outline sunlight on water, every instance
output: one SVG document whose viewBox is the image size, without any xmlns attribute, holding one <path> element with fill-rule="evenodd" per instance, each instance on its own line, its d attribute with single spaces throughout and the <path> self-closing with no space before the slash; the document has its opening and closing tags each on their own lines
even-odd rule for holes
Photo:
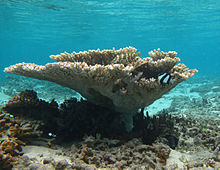
<svg viewBox="0 0 220 170">
<path fill-rule="evenodd" d="M 36 50 L 40 58 L 41 57 L 45 59 L 38 58 L 39 61 L 48 61 L 45 57 L 52 53 L 76 50 L 82 50 L 102 48 L 123 47 L 131 45 L 142 51 L 147 51 L 160 47 L 165 50 L 175 50 L 180 51 L 185 48 L 183 55 L 188 57 L 186 61 L 189 63 L 195 63 L 195 57 L 202 56 L 199 52 L 202 46 L 207 46 L 206 51 L 202 52 L 205 58 L 201 64 L 207 63 L 208 59 L 209 51 L 219 51 L 220 47 L 216 45 L 220 43 L 220 18 L 219 11 L 220 1 L 185 1 L 179 0 L 175 1 L 167 0 L 154 0 L 148 1 L 140 0 L 136 2 L 130 0 L 112 1 L 79 1 L 68 0 L 62 1 L 52 0 L 54 1 L 40 0 L 36 1 L 32 0 L 19 1 L 13 0 L 2 0 L 0 3 L 0 37 L 4 42 L 3 46 L 6 50 L 6 54 L 3 50 L 1 55 L 8 55 L 7 47 L 15 48 L 14 52 L 19 50 L 19 54 L 12 54 L 13 57 L 23 56 L 27 58 L 27 56 L 36 56 Z M 190 51 L 197 51 L 192 62 Z M 215 52 L 212 56 L 216 56 Z M 29 47 L 28 52 L 26 47 Z"/>
<path fill-rule="evenodd" d="M 53 38 L 56 34 L 56 38 L 61 38 L 67 36 L 73 36 L 73 37 L 85 34 L 96 34 L 105 31 L 105 33 L 113 34 L 120 31 L 122 34 L 133 33 L 138 33 L 138 36 L 143 36 L 149 32 L 157 34 L 159 29 L 161 35 L 165 37 L 167 32 L 171 34 L 175 33 L 175 35 L 184 38 L 184 35 L 179 35 L 187 32 L 193 34 L 198 37 L 215 37 L 220 35 L 220 31 L 217 29 L 220 27 L 220 23 L 213 25 L 211 25 L 220 19 L 220 15 L 217 15 L 218 6 L 217 2 L 211 4 L 208 0 L 203 3 L 190 3 L 187 1 L 161 1 L 139 1 L 135 3 L 132 1 L 113 1 L 111 2 L 105 1 L 79 1 L 1 1 L 1 11 L 0 22 L 5 24 L 4 25 L 6 32 L 13 31 L 14 34 L 23 36 L 24 31 L 32 36 L 25 37 L 30 39 L 39 40 L 47 38 Z"/>
</svg>

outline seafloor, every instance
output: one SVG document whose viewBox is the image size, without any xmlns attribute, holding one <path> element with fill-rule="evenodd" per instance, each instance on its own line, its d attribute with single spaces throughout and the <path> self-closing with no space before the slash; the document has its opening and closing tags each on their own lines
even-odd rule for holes
<svg viewBox="0 0 220 170">
<path fill-rule="evenodd" d="M 59 129 L 51 129 L 51 132 L 61 132 L 66 134 L 58 136 L 56 133 L 51 133 L 47 130 L 53 125 L 46 126 L 48 136 L 44 135 L 40 135 L 28 137 L 19 138 L 19 147 L 14 147 L 15 151 L 7 152 L 3 145 L 6 140 L 4 136 L 11 137 L 7 129 L 1 129 L 0 148 L 0 166 L 3 169 L 100 169 L 104 168 L 111 169 L 209 169 L 220 169 L 220 77 L 201 76 L 198 76 L 180 84 L 168 94 L 147 108 L 145 108 L 145 112 L 148 111 L 147 120 L 148 124 L 154 124 L 150 126 L 142 125 L 145 129 L 132 134 L 119 137 L 91 132 L 91 134 L 86 134 L 89 130 L 77 124 L 78 132 L 74 130 L 65 129 L 65 125 L 71 127 L 71 124 L 63 122 L 61 124 L 57 123 L 56 126 L 63 128 L 63 131 Z M 29 89 L 37 92 L 38 99 L 43 99 L 44 103 L 50 102 L 54 99 L 59 104 L 63 103 L 68 98 L 75 97 L 79 100 L 81 96 L 72 90 L 57 85 L 52 83 L 25 78 L 16 76 L 1 77 L 0 88 L 0 104 L 2 108 L 8 101 L 21 92 Z M 16 116 L 13 117 L 2 111 L 0 118 L 5 121 L 0 121 L 1 126 L 11 126 L 11 121 L 17 121 L 20 127 L 21 121 L 16 120 Z M 66 119 L 56 116 L 50 117 L 44 113 L 42 120 L 47 117 L 46 123 L 54 123 L 54 117 L 63 121 Z M 91 121 L 97 122 L 97 120 L 92 120 L 92 115 L 89 114 Z M 9 155 L 10 159 L 6 159 L 5 155 Z M 161 129 L 166 131 L 160 134 Z M 105 129 L 99 132 L 106 133 Z M 76 111 L 82 112 L 83 108 Z M 83 138 L 81 133 L 85 132 Z M 82 103 L 81 107 L 86 107 Z M 73 123 L 72 127 L 77 127 Z M 29 111 L 24 109 L 22 112 Z M 19 119 L 23 119 L 22 115 Z M 160 123 L 161 119 L 164 122 Z M 155 124 L 161 127 L 154 126 Z M 104 124 L 103 127 L 108 127 Z M 148 133 L 148 137 L 145 133 L 144 132 Z M 155 134 L 149 132 L 155 132 Z"/>
</svg>

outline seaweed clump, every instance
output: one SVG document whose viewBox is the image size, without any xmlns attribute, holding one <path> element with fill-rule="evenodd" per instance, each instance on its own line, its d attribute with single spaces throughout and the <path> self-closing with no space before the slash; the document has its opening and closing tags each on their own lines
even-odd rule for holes
<svg viewBox="0 0 220 170">
<path fill-rule="evenodd" d="M 166 112 L 165 112 L 153 117 L 145 116 L 143 112 L 137 114 L 133 117 L 134 121 L 132 130 L 128 133 L 126 130 L 125 124 L 121 117 L 122 113 L 114 111 L 105 107 L 99 106 L 82 99 L 79 102 L 75 97 L 69 100 L 65 100 L 60 106 L 53 100 L 52 102 L 46 102 L 37 98 L 37 93 L 33 91 L 29 90 L 22 92 L 8 102 L 3 108 L 4 111 L 18 117 L 23 116 L 24 119 L 39 120 L 43 123 L 42 130 L 47 137 L 49 132 L 56 136 L 56 141 L 61 143 L 64 141 L 81 140 L 86 135 L 91 136 L 89 135 L 95 136 L 98 134 L 105 138 L 110 138 L 119 139 L 123 143 L 133 138 L 141 138 L 145 144 L 152 144 L 159 137 L 163 138 L 170 147 L 174 149 L 177 144 L 177 135 L 174 131 L 174 125 L 172 117 Z"/>
<path fill-rule="evenodd" d="M 23 120 L 31 121 L 33 124 L 33 121 L 38 120 L 44 120 L 43 124 L 44 129 L 41 129 L 46 133 L 52 132 L 47 130 L 48 129 L 52 129 L 57 130 L 57 122 L 55 118 L 59 115 L 58 106 L 58 105 L 54 100 L 49 103 L 39 99 L 36 92 L 32 90 L 26 90 L 21 92 L 8 101 L 8 102 L 2 109 L 3 111 L 12 115 L 17 118 L 19 118 Z"/>
<path fill-rule="evenodd" d="M 56 136 L 56 141 L 70 141 L 76 139 L 82 139 L 85 134 L 89 135 L 93 135 L 100 134 L 105 137 L 117 137 L 126 132 L 125 126 L 121 118 L 121 113 L 113 111 L 104 107 L 93 104 L 87 101 L 82 99 L 79 102 L 75 97 L 69 100 L 65 100 L 60 106 L 54 101 L 48 102 L 38 99 L 37 93 L 32 90 L 27 90 L 20 93 L 16 96 L 9 100 L 7 104 L 3 108 L 4 111 L 13 115 L 20 118 L 30 120 L 38 120 L 42 122 L 43 126 L 41 126 L 44 133 L 44 136 L 48 136 L 48 132 Z"/>
<path fill-rule="evenodd" d="M 155 140 L 159 140 L 168 145 L 173 149 L 177 146 L 179 133 L 175 130 L 174 125 L 175 120 L 171 115 L 170 116 L 166 110 L 164 110 L 160 113 L 151 117 L 149 115 L 147 111 L 145 117 L 144 113 L 144 109 L 142 109 L 140 113 L 133 117 L 133 128 L 131 133 L 133 137 L 140 137 L 146 145 L 147 144 L 152 144 Z"/>
</svg>

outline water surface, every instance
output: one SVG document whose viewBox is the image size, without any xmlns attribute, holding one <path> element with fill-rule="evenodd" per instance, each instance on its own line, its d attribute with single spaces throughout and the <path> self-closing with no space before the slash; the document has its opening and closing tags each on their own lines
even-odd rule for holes
<svg viewBox="0 0 220 170">
<path fill-rule="evenodd" d="M 66 51 L 68 52 L 100 48 L 103 49 L 119 48 L 129 46 L 133 46 L 142 51 L 143 56 L 146 57 L 149 50 L 160 48 L 165 51 L 173 50 L 177 51 L 180 57 L 185 64 L 192 68 L 197 68 L 201 74 L 209 74 L 220 73 L 220 61 L 219 57 L 220 45 L 220 1 L 204 0 L 174 0 L 140 0 L 136 1 L 130 0 L 114 0 L 110 2 L 106 0 L 97 1 L 75 0 L 66 0 L 62 1 L 54 0 L 22 0 L 18 1 L 14 0 L 0 0 L 0 67 L 1 73 L 6 66 L 20 62 L 32 62 L 40 64 L 44 64 L 51 61 L 48 56 Z"/>
</svg>

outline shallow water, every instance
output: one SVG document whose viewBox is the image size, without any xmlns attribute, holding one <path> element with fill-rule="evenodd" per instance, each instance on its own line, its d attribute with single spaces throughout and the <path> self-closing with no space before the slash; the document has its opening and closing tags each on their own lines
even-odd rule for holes
<svg viewBox="0 0 220 170">
<path fill-rule="evenodd" d="M 47 57 L 52 54 L 57 54 L 65 51 L 69 52 L 76 51 L 94 49 L 106 49 L 119 48 L 129 46 L 133 46 L 142 52 L 143 56 L 146 57 L 148 51 L 159 48 L 165 51 L 174 50 L 178 52 L 183 62 L 188 66 L 192 68 L 197 68 L 201 74 L 209 74 L 220 73 L 219 69 L 220 31 L 220 2 L 208 0 L 204 1 L 185 1 L 179 0 L 175 1 L 167 0 L 146 1 L 140 0 L 138 2 L 128 1 L 74 1 L 70 0 L 62 1 L 50 1 L 42 0 L 38 1 L 26 0 L 19 1 L 9 0 L 4 0 L 0 2 L 0 44 L 1 48 L 0 53 L 0 69 L 3 70 L 6 66 L 20 62 L 32 62 L 40 64 L 44 64 L 52 61 Z"/>
<path fill-rule="evenodd" d="M 201 159 L 200 168 L 212 167 L 211 161 L 214 159 L 216 168 L 220 166 L 220 151 L 218 150 L 220 136 L 220 1 L 202 0 L 149 0 L 150 1 L 138 0 L 138 1 L 126 0 L 114 0 L 110 2 L 106 0 L 94 1 L 93 0 L 64 0 L 64 1 L 52 0 L 0 0 L 0 108 L 8 102 L 8 100 L 25 90 L 35 90 L 39 98 L 48 102 L 54 101 L 60 104 L 74 96 L 79 101 L 82 96 L 70 89 L 62 87 L 53 83 L 10 75 L 3 72 L 4 68 L 17 63 L 25 62 L 28 63 L 45 64 L 52 61 L 48 56 L 66 51 L 72 53 L 91 49 L 112 49 L 114 46 L 116 49 L 132 46 L 141 51 L 142 57 L 148 57 L 148 52 L 154 49 L 161 48 L 162 51 L 177 51 L 182 63 L 191 69 L 195 68 L 200 72 L 195 74 L 195 76 L 177 86 L 162 98 L 145 108 L 145 115 L 148 110 L 150 116 L 166 111 L 175 117 L 175 130 L 177 130 L 179 135 L 175 150 L 172 151 L 167 162 L 167 168 L 174 169 L 176 161 L 179 168 L 196 167 Z M 80 160 L 80 155 L 85 148 L 85 138 L 77 144 L 78 148 L 74 145 L 62 148 L 59 145 L 49 145 L 49 142 L 35 140 L 28 141 L 34 145 L 23 147 L 24 157 L 21 157 L 18 168 L 30 167 L 32 166 L 36 168 L 57 168 L 59 163 L 71 168 L 90 167 L 84 159 Z M 103 155 L 112 154 L 111 158 L 116 159 L 110 150 L 122 150 L 122 154 L 126 155 L 128 150 L 130 150 L 138 155 L 134 155 L 138 161 L 140 154 L 131 149 L 144 146 L 133 139 L 130 144 L 123 143 L 119 146 L 111 146 L 110 139 L 99 140 L 98 137 L 90 143 L 96 146 L 91 148 L 92 152 L 102 153 L 97 156 L 98 161 L 92 164 L 100 164 L 105 163 L 102 161 Z M 115 168 L 131 167 L 134 164 L 142 166 L 141 159 L 140 162 L 134 162 L 128 165 L 119 165 L 124 161 L 114 164 L 111 162 L 107 166 Z M 159 158 L 158 153 L 148 153 L 153 161 Z M 99 150 L 98 145 L 102 145 L 110 149 L 103 152 Z M 68 133 L 72 127 L 63 127 L 61 123 L 58 124 L 60 128 L 67 128 Z M 53 164 L 42 164 L 42 162 L 46 162 L 52 158 Z M 83 164 L 75 165 L 77 161 L 84 161 Z M 62 116 L 57 118 L 60 121 L 66 120 Z M 163 134 L 158 136 L 157 140 L 162 140 Z M 160 167 L 160 163 L 157 161 L 153 163 Z M 66 121 L 68 122 L 72 119 L 67 117 Z M 4 139 L 0 138 L 0 143 Z M 81 112 L 84 108 L 79 109 Z M 0 157 L 2 152 L 0 149 Z M 170 149 L 168 146 L 164 147 Z"/>
</svg>

